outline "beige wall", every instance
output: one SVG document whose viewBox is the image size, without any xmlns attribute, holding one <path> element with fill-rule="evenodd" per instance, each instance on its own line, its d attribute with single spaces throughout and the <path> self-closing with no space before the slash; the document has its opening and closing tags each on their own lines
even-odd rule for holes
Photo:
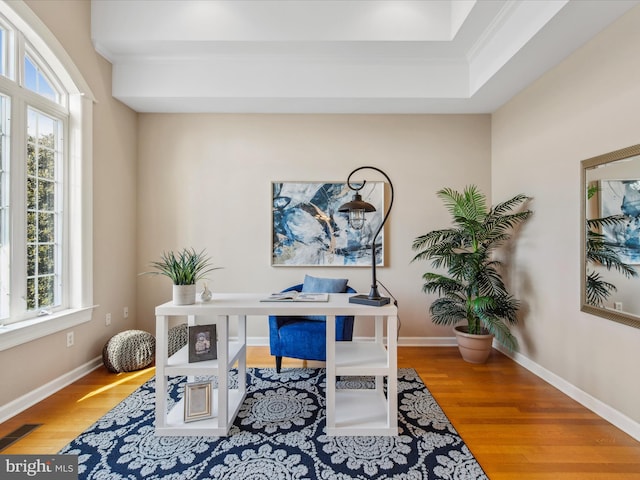
<svg viewBox="0 0 640 480">
<path fill-rule="evenodd" d="M 524 355 L 563 379 L 636 421 L 640 421 L 640 386 L 636 372 L 640 359 L 640 330 L 580 312 L 580 160 L 639 143 L 638 114 L 640 107 L 640 64 L 637 60 L 640 53 L 640 8 L 637 7 L 494 114 L 492 121 L 492 188 L 494 199 L 523 191 L 535 198 L 533 205 L 535 215 L 517 246 L 515 261 L 517 286 L 516 294 L 525 299 L 525 319 L 518 333 Z"/>
<path fill-rule="evenodd" d="M 0 352 L 0 364 L 14 368 L 1 368 L 0 385 L 11 387 L 0 389 L 0 405 L 7 403 L 61 376 L 99 356 L 106 340 L 116 332 L 134 326 L 136 321 L 135 314 L 123 319 L 123 307 L 128 306 L 133 313 L 136 309 L 136 279 L 135 256 L 136 222 L 136 158 L 137 130 L 136 113 L 111 97 L 111 65 L 94 51 L 90 37 L 90 2 L 86 0 L 63 1 L 51 0 L 26 2 L 59 40 L 79 69 L 95 95 L 93 144 L 94 200 L 93 220 L 94 264 L 94 303 L 98 305 L 94 312 L 92 321 L 73 329 L 75 334 L 75 346 L 66 348 L 66 332 L 61 332 L 15 348 Z M 112 313 L 113 321 L 111 327 L 106 327 L 104 319 L 107 312 Z"/>
<path fill-rule="evenodd" d="M 371 278 L 370 268 L 271 267 L 270 263 L 271 245 L 271 181 L 344 181 L 354 168 L 364 165 L 377 166 L 388 174 L 397 190 L 386 233 L 386 266 L 378 270 L 378 278 L 397 296 L 402 325 L 400 337 L 451 336 L 449 329 L 436 328 L 427 319 L 428 298 L 421 292 L 421 276 L 428 265 L 410 262 L 413 256 L 411 245 L 416 236 L 448 224 L 448 214 L 434 194 L 444 186 L 461 188 L 474 182 L 487 192 L 490 187 L 490 117 L 486 115 L 390 115 L 386 116 L 330 115 L 235 115 L 141 114 L 139 118 L 138 247 L 138 267 L 141 272 L 164 250 L 186 247 L 206 248 L 216 264 L 225 268 L 212 274 L 212 290 L 220 292 L 271 292 L 302 281 L 304 274 L 347 277 L 357 291 L 368 292 Z M 170 299 L 171 287 L 167 278 L 143 276 L 138 281 L 140 326 L 153 328 L 153 306 Z M 267 336 L 266 322 L 257 320 L 249 325 L 248 336 Z M 365 179 L 385 180 L 374 171 L 364 171 Z M 356 328 L 355 335 L 366 335 L 368 331 Z"/>
</svg>

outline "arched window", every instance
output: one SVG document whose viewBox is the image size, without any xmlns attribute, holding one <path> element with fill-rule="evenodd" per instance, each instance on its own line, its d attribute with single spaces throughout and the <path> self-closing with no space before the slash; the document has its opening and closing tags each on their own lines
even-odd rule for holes
<svg viewBox="0 0 640 480">
<path fill-rule="evenodd" d="M 0 326 L 0 350 L 91 320 L 92 299 L 91 200 L 91 118 L 93 97 L 82 77 L 55 38 L 22 2 L 8 4 L 3 1 L 0 5 Z"/>
</svg>

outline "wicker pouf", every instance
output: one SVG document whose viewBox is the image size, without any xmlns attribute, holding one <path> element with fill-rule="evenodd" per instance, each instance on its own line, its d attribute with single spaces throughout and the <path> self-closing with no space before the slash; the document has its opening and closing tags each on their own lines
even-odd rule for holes
<svg viewBox="0 0 640 480">
<path fill-rule="evenodd" d="M 188 343 L 188 327 L 186 323 L 183 323 L 170 328 L 168 331 L 168 356 L 172 356 L 174 354 Z"/>
<path fill-rule="evenodd" d="M 105 345 L 102 352 L 103 362 L 105 366 L 109 371 L 114 373 L 135 371 L 147 367 L 153 362 L 155 354 L 155 339 L 153 335 L 147 332 L 139 330 L 127 330 L 114 335 Z"/>
</svg>

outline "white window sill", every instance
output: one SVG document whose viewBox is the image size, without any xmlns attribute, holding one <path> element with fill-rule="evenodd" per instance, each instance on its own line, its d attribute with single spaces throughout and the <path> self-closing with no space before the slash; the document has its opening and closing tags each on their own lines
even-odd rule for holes
<svg viewBox="0 0 640 480">
<path fill-rule="evenodd" d="M 93 306 L 66 310 L 48 315 L 14 323 L 0 326 L 0 351 L 6 350 L 14 347 L 90 321 L 92 317 Z"/>
</svg>

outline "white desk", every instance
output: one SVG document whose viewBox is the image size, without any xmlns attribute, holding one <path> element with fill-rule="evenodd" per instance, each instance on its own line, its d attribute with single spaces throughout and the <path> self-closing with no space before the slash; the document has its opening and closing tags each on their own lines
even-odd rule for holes
<svg viewBox="0 0 640 480">
<path fill-rule="evenodd" d="M 329 294 L 329 302 L 259 302 L 269 294 L 214 294 L 211 302 L 176 307 L 171 301 L 156 308 L 156 435 L 227 435 L 229 430 L 246 394 L 246 315 L 323 315 L 327 317 L 326 392 L 326 434 L 331 435 L 397 435 L 397 308 L 393 305 L 377 307 L 348 303 L 349 294 Z M 167 414 L 167 377 L 181 375 L 209 375 L 218 377 L 218 386 L 213 396 L 214 418 L 187 423 L 183 421 L 184 406 L 181 401 Z M 173 316 L 187 316 L 189 325 L 216 324 L 218 337 L 218 359 L 194 363 L 188 363 L 187 346 L 168 359 L 167 335 L 169 319 Z M 375 326 L 375 340 L 366 342 L 335 342 L 335 315 L 354 315 L 357 321 L 372 320 Z M 376 388 L 372 390 L 350 390 L 336 389 L 336 376 L 359 376 L 363 375 L 375 376 Z M 229 317 L 237 317 L 238 338 L 233 343 L 229 341 Z M 238 386 L 233 389 L 229 389 L 229 372 L 237 362 L 238 368 Z M 383 380 L 387 377 L 387 395 L 383 391 Z M 384 335 L 384 321 L 386 317 L 386 347 Z"/>
</svg>

